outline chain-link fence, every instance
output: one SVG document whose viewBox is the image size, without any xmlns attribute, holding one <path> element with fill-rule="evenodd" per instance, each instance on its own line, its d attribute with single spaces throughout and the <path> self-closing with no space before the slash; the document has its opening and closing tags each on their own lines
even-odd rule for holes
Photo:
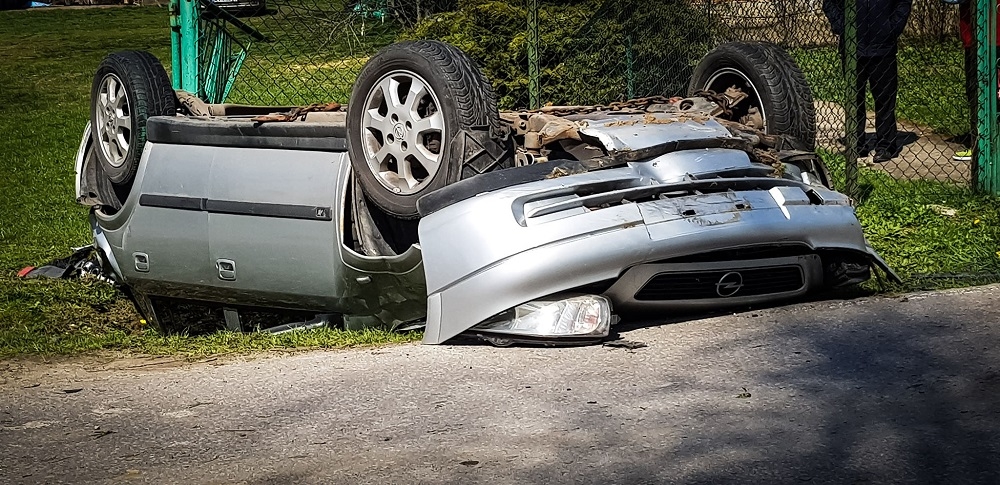
<svg viewBox="0 0 1000 485">
<path fill-rule="evenodd" d="M 262 6 L 247 6 L 238 20 L 203 2 L 199 33 L 199 87 L 212 101 L 280 105 L 347 100 L 356 75 L 368 57 L 380 47 L 404 38 L 435 38 L 451 42 L 475 57 L 494 84 L 501 108 L 536 107 L 540 104 L 596 104 L 649 95 L 686 95 L 696 62 L 714 47 L 726 41 L 767 41 L 784 47 L 801 68 L 812 90 L 817 128 L 817 148 L 836 155 L 859 156 L 860 170 L 842 160 L 834 165 L 845 167 L 841 183 L 855 195 L 892 193 L 897 190 L 932 192 L 941 185 L 918 183 L 925 180 L 969 187 L 995 176 L 991 166 L 976 173 L 973 153 L 976 116 L 969 103 L 989 80 L 966 76 L 977 71 L 972 4 L 949 5 L 937 0 L 885 0 L 849 12 L 839 0 L 701 0 L 679 1 L 639 0 L 522 0 L 518 2 L 435 0 L 271 0 Z M 852 76 L 858 89 L 853 93 L 846 88 Z M 848 13 L 856 20 L 845 24 Z"/>
<path fill-rule="evenodd" d="M 810 88 L 801 99 L 812 99 L 796 116 L 815 116 L 815 146 L 834 174 L 837 188 L 857 198 L 862 209 L 878 200 L 905 200 L 939 211 L 985 192 L 1000 192 L 1000 170 L 997 166 L 996 0 L 966 0 L 958 6 L 938 0 L 885 0 L 865 2 L 834 0 L 380 0 L 270 0 L 235 19 L 203 4 L 200 10 L 198 80 L 189 85 L 211 100 L 282 106 L 348 100 L 355 77 L 371 54 L 397 40 L 431 38 L 453 43 L 474 58 L 494 85 L 500 108 L 534 108 L 544 104 L 599 104 L 652 95 L 686 96 L 700 89 L 725 90 L 729 84 L 740 84 L 739 75 L 699 72 L 698 63 L 707 54 L 726 42 L 768 42 L 782 47 L 802 72 Z M 747 115 L 743 121 L 767 124 L 768 109 Z M 757 64 L 770 66 L 780 74 L 790 66 L 769 59 Z M 752 90 L 755 80 L 739 87 Z"/>
</svg>

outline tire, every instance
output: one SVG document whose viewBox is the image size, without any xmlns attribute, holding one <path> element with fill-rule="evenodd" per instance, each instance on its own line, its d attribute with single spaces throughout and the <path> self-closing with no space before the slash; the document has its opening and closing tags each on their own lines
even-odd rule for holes
<svg viewBox="0 0 1000 485">
<path fill-rule="evenodd" d="M 101 170 L 115 187 L 116 192 L 128 196 L 146 140 L 146 121 L 153 116 L 173 116 L 176 112 L 176 98 L 166 73 L 161 63 L 151 53 L 138 51 L 126 51 L 109 54 L 100 64 L 93 79 L 91 95 L 91 115 L 92 133 L 96 154 Z M 109 96 L 112 91 L 116 96 Z"/>
<path fill-rule="evenodd" d="M 816 135 L 815 110 L 811 91 L 801 70 L 790 56 L 780 47 L 767 43 L 747 43 L 735 42 L 721 45 L 703 58 L 695 68 L 689 86 L 688 94 L 693 95 L 699 91 L 712 91 L 720 93 L 735 85 L 751 96 L 737 105 L 732 121 L 746 122 L 755 119 L 751 110 L 755 108 L 760 112 L 765 133 L 790 136 L 804 144 L 802 148 L 810 150 L 814 148 Z"/>
<path fill-rule="evenodd" d="M 501 125 L 493 91 L 472 60 L 457 48 L 438 41 L 415 41 L 393 44 L 383 49 L 367 62 L 354 84 L 347 116 L 349 154 L 355 175 L 369 200 L 390 216 L 405 219 L 418 218 L 416 202 L 420 196 L 465 178 L 489 171 L 513 166 L 513 140 Z"/>
</svg>

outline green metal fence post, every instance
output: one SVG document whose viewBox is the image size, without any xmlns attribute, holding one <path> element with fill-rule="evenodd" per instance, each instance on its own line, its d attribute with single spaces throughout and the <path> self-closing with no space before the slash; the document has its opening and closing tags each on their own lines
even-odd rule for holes
<svg viewBox="0 0 1000 485">
<path fill-rule="evenodd" d="M 627 86 L 626 84 L 627 96 L 630 100 L 636 98 L 635 91 L 635 81 L 634 58 L 632 39 L 631 34 L 626 34 L 626 74 Z"/>
<path fill-rule="evenodd" d="M 176 0 L 179 4 L 179 17 L 180 25 L 179 34 L 181 65 L 181 76 L 180 88 L 191 93 L 199 93 L 198 53 L 198 23 L 199 19 L 198 0 Z"/>
<path fill-rule="evenodd" d="M 998 144 L 997 96 L 998 89 L 996 36 L 997 28 L 997 0 L 977 0 L 975 14 L 976 49 L 978 92 L 977 135 L 972 176 L 976 188 L 981 191 L 1000 194 L 1000 163 L 998 163 Z"/>
<path fill-rule="evenodd" d="M 169 21 L 171 41 L 171 69 L 172 87 L 179 90 L 181 86 L 182 70 L 181 38 L 180 36 L 181 26 L 179 0 L 170 0 L 169 5 Z"/>
<path fill-rule="evenodd" d="M 540 107 L 540 72 L 538 54 L 539 41 L 538 22 L 538 0 L 527 0 L 528 19 L 527 46 L 528 62 L 529 84 L 529 109 L 536 109 Z"/>
<path fill-rule="evenodd" d="M 864 106 L 857 106 L 858 77 L 857 68 L 858 53 L 857 28 L 857 7 L 856 0 L 845 0 L 844 31 L 842 40 L 844 47 L 843 59 L 846 84 L 845 115 L 845 139 L 846 143 L 845 156 L 845 193 L 856 200 L 859 196 L 858 185 L 858 166 L 857 159 L 859 155 L 857 148 L 859 139 L 857 135 L 859 110 L 865 110 Z"/>
</svg>

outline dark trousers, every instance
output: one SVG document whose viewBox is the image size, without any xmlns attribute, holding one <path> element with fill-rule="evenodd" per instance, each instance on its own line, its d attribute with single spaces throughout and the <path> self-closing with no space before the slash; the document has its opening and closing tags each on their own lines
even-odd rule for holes
<svg viewBox="0 0 1000 485">
<path fill-rule="evenodd" d="M 860 144 L 864 139 L 866 120 L 866 87 L 870 86 L 872 96 L 874 100 L 876 137 L 875 148 L 893 151 L 897 148 L 896 139 L 897 135 L 895 110 L 897 101 L 898 83 L 898 70 L 896 52 L 889 55 L 873 57 L 859 57 L 857 61 L 857 92 L 856 103 L 859 108 L 857 117 L 858 125 L 857 133 Z"/>
<path fill-rule="evenodd" d="M 965 65 L 965 90 L 969 107 L 969 130 L 970 138 L 967 147 L 971 148 L 975 143 L 976 136 L 978 125 L 978 68 L 975 49 L 966 48 L 964 57 Z"/>
</svg>

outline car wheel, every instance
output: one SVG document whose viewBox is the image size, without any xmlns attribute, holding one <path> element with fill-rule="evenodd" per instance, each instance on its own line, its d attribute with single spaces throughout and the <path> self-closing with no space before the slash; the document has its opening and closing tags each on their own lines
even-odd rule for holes
<svg viewBox="0 0 1000 485">
<path fill-rule="evenodd" d="M 355 177 L 352 177 L 350 194 L 352 231 L 358 252 L 368 256 L 391 256 L 401 254 L 412 244 L 417 242 L 416 227 L 413 220 L 392 219 L 379 212 L 377 208 L 372 208 L 359 185 Z"/>
<path fill-rule="evenodd" d="M 391 44 L 369 60 L 356 80 L 348 109 L 348 147 L 354 171 L 366 195 L 376 206 L 392 216 L 407 219 L 417 218 L 416 200 L 423 195 L 467 177 L 492 170 L 513 166 L 513 141 L 501 126 L 493 91 L 471 59 L 455 47 L 436 41 L 416 41 Z"/>
<path fill-rule="evenodd" d="M 146 123 L 149 117 L 176 114 L 175 96 L 164 68 L 154 56 L 146 52 L 134 51 L 111 53 L 99 65 L 93 80 L 91 95 L 91 124 L 96 156 L 101 170 L 115 187 L 116 191 L 127 196 L 136 173 L 146 138 Z"/>
<path fill-rule="evenodd" d="M 811 92 L 802 72 L 792 58 L 781 48 L 773 44 L 733 42 L 721 45 L 703 58 L 696 67 L 689 85 L 689 96 L 699 91 L 711 91 L 722 93 L 734 86 L 750 96 L 735 107 L 732 120 L 763 130 L 768 134 L 778 134 L 789 135 L 806 145 L 805 150 L 814 148 L 816 134 L 815 109 Z"/>
</svg>

